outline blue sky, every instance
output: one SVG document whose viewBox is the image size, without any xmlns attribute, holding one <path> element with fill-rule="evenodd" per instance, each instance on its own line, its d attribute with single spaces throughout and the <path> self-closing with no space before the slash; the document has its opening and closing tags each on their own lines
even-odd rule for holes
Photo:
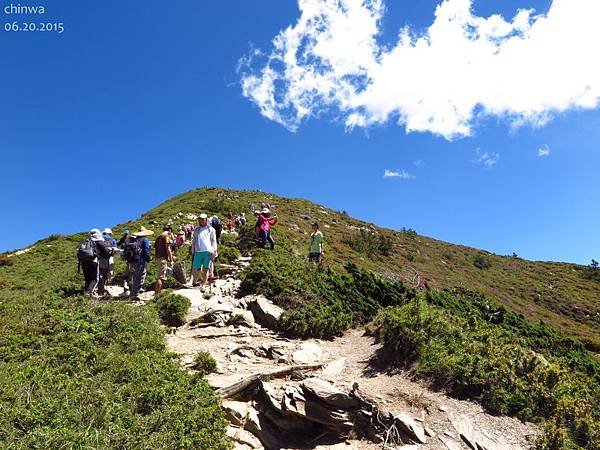
<svg viewBox="0 0 600 450">
<path fill-rule="evenodd" d="M 396 109 L 375 123 L 348 127 L 349 110 L 320 98 L 310 98 L 311 114 L 298 121 L 295 132 L 262 114 L 255 96 L 243 88 L 244 76 L 261 76 L 265 57 L 273 52 L 272 38 L 302 17 L 297 2 L 274 0 L 203 2 L 184 0 L 178 2 L 148 1 L 143 2 L 40 0 L 47 10 L 42 17 L 1 15 L 3 24 L 14 20 L 64 22 L 65 33 L 0 32 L 1 90 L 0 133 L 2 208 L 0 251 L 23 247 L 51 233 L 68 233 L 120 223 L 135 217 L 164 200 L 200 185 L 260 189 L 285 196 L 302 197 L 380 225 L 398 229 L 404 226 L 438 239 L 538 260 L 559 260 L 586 263 L 598 256 L 600 213 L 595 203 L 599 193 L 597 170 L 600 165 L 600 112 L 594 102 L 540 110 L 539 105 L 553 104 L 556 89 L 542 89 L 547 76 L 540 77 L 541 88 L 525 107 L 535 113 L 518 126 L 522 94 L 508 83 L 499 100 L 489 85 L 473 86 L 484 106 L 478 105 L 467 119 L 459 118 L 470 129 L 466 134 L 446 126 L 452 118 L 438 115 L 417 125 L 416 131 L 406 131 L 412 112 L 398 93 Z M 400 28 L 409 25 L 415 41 L 433 24 L 437 1 L 402 1 L 387 1 L 378 25 L 377 48 L 382 54 L 395 46 Z M 547 14 L 551 1 L 474 1 L 470 14 L 481 19 L 499 13 L 510 23 L 518 8 L 534 8 L 537 14 Z M 459 64 L 451 61 L 447 70 L 434 64 L 432 72 L 425 68 L 406 84 L 433 74 L 434 86 L 414 86 L 430 95 Z M 355 110 L 369 123 L 382 105 L 375 95 Z M 470 96 L 471 85 L 452 87 L 452 101 L 459 102 Z M 528 76 L 527 67 L 510 67 L 505 77 Z M 572 54 L 591 52 L 598 41 L 571 49 Z M 569 86 L 581 81 L 561 74 L 567 97 Z M 258 48 L 263 59 L 247 59 Z M 405 176 L 383 177 L 385 169 Z M 289 94 L 285 86 L 275 97 Z M 297 114 L 291 106 L 283 114 Z M 439 97 L 426 97 L 435 105 Z M 238 71 L 240 59 L 247 63 Z M 539 157 L 539 149 L 550 151 Z"/>
</svg>

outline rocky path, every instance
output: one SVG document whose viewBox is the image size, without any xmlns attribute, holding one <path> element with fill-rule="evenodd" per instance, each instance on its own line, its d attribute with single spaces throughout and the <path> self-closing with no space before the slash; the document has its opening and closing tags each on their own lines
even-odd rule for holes
<svg viewBox="0 0 600 450">
<path fill-rule="evenodd" d="M 230 274 L 226 279 L 218 280 L 212 292 L 204 294 L 199 289 L 179 289 L 175 293 L 188 297 L 191 301 L 187 324 L 166 336 L 169 350 L 180 354 L 182 367 L 189 368 L 200 351 L 207 351 L 217 360 L 218 372 L 207 377 L 209 383 L 223 399 L 223 408 L 232 425 L 227 429 L 237 449 L 274 448 L 359 449 L 529 449 L 539 431 L 533 426 L 511 418 L 490 416 L 474 403 L 456 400 L 430 390 L 401 373 L 392 375 L 374 370 L 369 362 L 380 347 L 360 330 L 351 330 L 341 337 L 330 341 L 288 339 L 274 331 L 281 309 L 262 296 L 237 297 L 240 282 L 236 274 L 250 263 L 250 258 L 241 258 L 230 268 Z"/>
</svg>

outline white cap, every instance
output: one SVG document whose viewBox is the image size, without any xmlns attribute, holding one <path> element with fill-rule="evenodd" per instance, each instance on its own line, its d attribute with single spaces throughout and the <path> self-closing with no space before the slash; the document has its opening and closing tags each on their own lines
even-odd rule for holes
<svg viewBox="0 0 600 450">
<path fill-rule="evenodd" d="M 208 219 L 208 218 L 207 214 L 203 213 L 199 215 L 198 218 L 201 219 Z"/>
<path fill-rule="evenodd" d="M 107 234 L 111 234 L 112 236 L 112 232 L 111 228 L 108 228 L 108 227 L 104 229 L 103 232 L 103 233 Z"/>
</svg>

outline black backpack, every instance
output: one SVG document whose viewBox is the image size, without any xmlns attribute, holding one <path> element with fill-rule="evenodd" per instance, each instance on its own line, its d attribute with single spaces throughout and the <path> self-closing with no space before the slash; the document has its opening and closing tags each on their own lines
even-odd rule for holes
<svg viewBox="0 0 600 450">
<path fill-rule="evenodd" d="M 95 243 L 90 239 L 88 239 L 82 243 L 81 243 L 77 251 L 77 257 L 79 262 L 89 262 L 94 260 L 97 256 L 97 251 Z"/>
<path fill-rule="evenodd" d="M 220 219 L 215 217 L 211 221 L 211 225 L 216 231 L 220 231 L 222 228 L 222 223 Z"/>
<path fill-rule="evenodd" d="M 129 263 L 139 262 L 142 254 L 142 250 L 141 243 L 137 240 L 128 240 L 123 247 L 123 255 L 126 261 Z"/>
</svg>

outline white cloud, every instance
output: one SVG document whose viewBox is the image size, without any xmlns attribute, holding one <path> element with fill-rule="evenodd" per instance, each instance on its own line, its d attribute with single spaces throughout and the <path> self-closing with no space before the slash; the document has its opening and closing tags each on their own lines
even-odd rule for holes
<svg viewBox="0 0 600 450">
<path fill-rule="evenodd" d="M 493 152 L 481 152 L 480 149 L 476 149 L 477 158 L 471 161 L 489 168 L 496 164 L 500 158 L 500 154 Z"/>
<path fill-rule="evenodd" d="M 542 157 L 546 157 L 550 155 L 551 151 L 547 145 L 543 145 L 542 147 L 538 149 L 538 156 Z"/>
<path fill-rule="evenodd" d="M 542 126 L 557 113 L 575 108 L 597 108 L 600 98 L 600 59 L 596 57 L 600 45 L 600 27 L 596 24 L 600 13 L 600 0 L 554 0 L 546 14 L 535 15 L 533 10 L 517 10 L 512 20 L 496 15 L 481 17 L 472 14 L 472 0 L 444 0 L 436 7 L 434 21 L 426 30 L 418 33 L 407 28 L 400 30 L 397 42 L 389 47 L 377 43 L 384 11 L 383 0 L 298 0 L 301 14 L 297 22 L 283 30 L 274 38 L 272 51 L 266 55 L 257 50 L 240 62 L 242 93 L 258 106 L 262 114 L 293 131 L 306 119 L 327 114 L 344 122 L 347 128 L 364 127 L 395 120 L 409 131 L 431 132 L 450 139 L 471 134 L 473 125 L 478 117 L 495 116 L 508 118 L 513 126 Z"/>
<path fill-rule="evenodd" d="M 393 178 L 410 179 L 414 179 L 415 177 L 404 170 L 404 169 L 400 170 L 396 169 L 396 170 L 385 169 L 384 172 L 383 178 Z"/>
</svg>

